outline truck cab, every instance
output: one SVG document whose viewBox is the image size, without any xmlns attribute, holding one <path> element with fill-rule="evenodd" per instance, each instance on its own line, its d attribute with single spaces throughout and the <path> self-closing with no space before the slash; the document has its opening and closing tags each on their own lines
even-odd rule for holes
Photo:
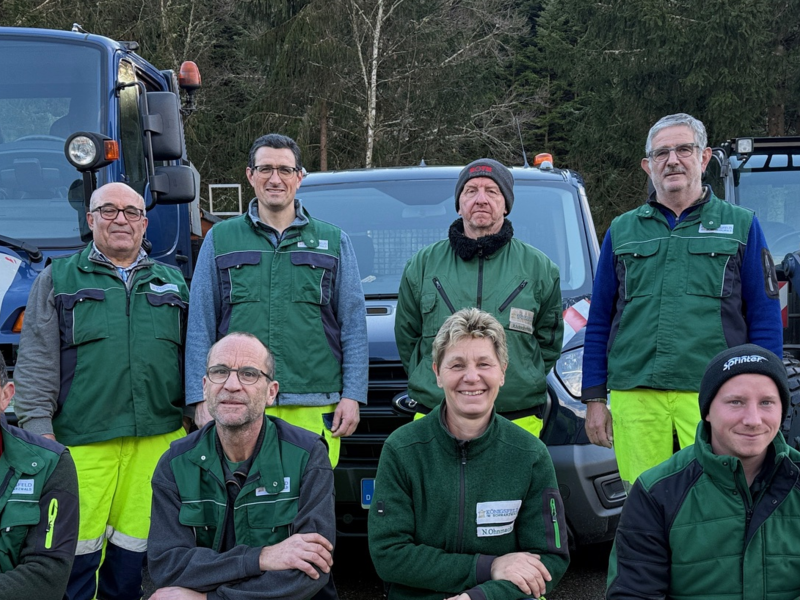
<svg viewBox="0 0 800 600">
<path fill-rule="evenodd" d="M 186 158 L 180 109 L 178 76 L 171 70 L 161 71 L 135 53 L 136 42 L 118 42 L 102 36 L 88 34 L 76 26 L 70 31 L 11 28 L 0 28 L 0 348 L 12 372 L 28 295 L 33 281 L 53 257 L 77 252 L 92 240 L 85 213 L 92 189 L 109 182 L 125 182 L 144 197 L 149 221 L 147 239 L 151 258 L 180 267 L 188 279 L 192 269 L 191 220 L 200 180 Z M 106 147 L 114 155 L 80 172 L 68 158 L 66 143 L 80 133 L 89 133 L 92 139 L 111 142 Z M 192 91 L 200 85 L 198 80 L 185 86 Z M 199 211 L 194 226 L 199 233 Z"/>
</svg>

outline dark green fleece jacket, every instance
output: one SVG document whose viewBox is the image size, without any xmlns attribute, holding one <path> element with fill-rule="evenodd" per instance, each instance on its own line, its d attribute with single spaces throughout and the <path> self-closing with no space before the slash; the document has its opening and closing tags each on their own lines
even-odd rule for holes
<svg viewBox="0 0 800 600">
<path fill-rule="evenodd" d="M 374 565 L 380 577 L 390 583 L 389 600 L 436 600 L 467 592 L 472 600 L 513 600 L 529 597 L 508 581 L 490 581 L 491 564 L 495 557 L 514 552 L 527 551 L 541 555 L 541 560 L 552 576 L 546 590 L 551 591 L 566 570 L 569 560 L 564 512 L 550 456 L 543 442 L 504 418 L 495 414 L 483 435 L 471 441 L 458 441 L 444 426 L 441 406 L 426 417 L 401 427 L 387 439 L 381 455 L 369 517 L 369 545 Z"/>
</svg>

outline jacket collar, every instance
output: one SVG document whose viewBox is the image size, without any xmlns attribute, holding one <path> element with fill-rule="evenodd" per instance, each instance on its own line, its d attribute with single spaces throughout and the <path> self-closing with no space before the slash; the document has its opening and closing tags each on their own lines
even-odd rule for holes
<svg viewBox="0 0 800 600">
<path fill-rule="evenodd" d="M 463 218 L 459 218 L 451 224 L 448 235 L 451 247 L 461 259 L 467 261 L 472 259 L 477 254 L 485 258 L 491 256 L 512 240 L 513 236 L 513 228 L 511 222 L 506 218 L 498 233 L 475 239 L 467 237 L 464 232 Z"/>
<path fill-rule="evenodd" d="M 43 469 L 45 465 L 45 461 L 40 457 L 30 445 L 22 440 L 14 433 L 13 428 L 7 422 L 5 414 L 0 413 L 0 435 L 2 435 L 3 447 L 3 451 L 0 457 L 0 465 L 6 464 L 11 467 L 13 467 L 17 474 L 23 474 L 32 475 L 37 473 Z M 8 469 L 0 466 L 0 479 Z"/>
<path fill-rule="evenodd" d="M 721 204 L 711 190 L 710 186 L 706 185 L 700 198 L 686 210 L 690 211 L 681 221 L 681 223 L 694 221 L 695 219 L 699 218 L 706 229 L 713 230 L 719 228 L 721 221 Z M 658 202 L 655 191 L 653 191 L 645 204 L 636 209 L 636 214 L 641 218 L 652 218 L 662 213 L 659 207 L 663 207 L 667 210 L 662 204 Z M 681 216 L 675 216 L 676 221 Z"/>
<path fill-rule="evenodd" d="M 445 418 L 446 404 L 444 400 L 425 418 L 435 419 L 436 423 L 435 429 L 437 437 L 441 444 L 448 454 L 455 456 L 460 456 L 463 448 L 465 448 L 468 456 L 475 456 L 492 446 L 497 436 L 497 416 L 494 407 L 487 428 L 482 435 L 474 439 L 466 441 L 457 439 L 448 429 L 445 422 Z"/>
<path fill-rule="evenodd" d="M 291 239 L 291 243 L 296 242 L 293 230 L 297 230 L 303 243 L 309 248 L 316 249 L 319 245 L 319 241 L 308 211 L 302 205 L 301 201 L 295 197 L 294 203 L 295 211 L 295 219 L 281 235 L 272 227 L 262 221 L 258 213 L 258 201 L 255 197 L 250 203 L 244 218 L 254 231 L 259 232 L 266 232 L 280 244 L 282 241 Z"/>
</svg>

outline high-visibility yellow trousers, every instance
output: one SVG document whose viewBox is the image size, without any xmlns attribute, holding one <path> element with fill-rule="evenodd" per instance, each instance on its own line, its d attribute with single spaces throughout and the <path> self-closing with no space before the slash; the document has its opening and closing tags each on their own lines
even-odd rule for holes
<svg viewBox="0 0 800 600">
<path fill-rule="evenodd" d="M 640 474 L 668 459 L 673 454 L 675 433 L 681 448 L 693 444 L 700 417 L 698 392 L 636 388 L 623 391 L 611 390 L 610 395 L 610 409 L 613 419 L 613 445 L 621 477 L 626 486 L 631 487 Z"/>
<path fill-rule="evenodd" d="M 536 437 L 539 437 L 543 426 L 543 420 L 533 415 L 522 417 L 517 419 L 513 419 L 511 422 L 516 424 Z M 415 421 L 425 416 L 428 413 L 423 413 L 417 412 L 414 417 Z"/>
<path fill-rule="evenodd" d="M 332 423 L 333 415 L 336 409 L 336 404 L 324 406 L 298 406 L 294 405 L 272 406 L 266 408 L 266 414 L 286 421 L 291 424 L 302 428 L 324 437 L 328 446 L 329 458 L 333 469 L 339 462 L 341 438 L 333 437 L 328 424 Z"/>
</svg>

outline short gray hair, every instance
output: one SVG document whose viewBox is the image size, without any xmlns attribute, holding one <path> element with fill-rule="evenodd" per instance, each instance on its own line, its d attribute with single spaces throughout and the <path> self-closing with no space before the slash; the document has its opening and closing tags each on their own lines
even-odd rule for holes
<svg viewBox="0 0 800 600">
<path fill-rule="evenodd" d="M 675 126 L 685 126 L 690 128 L 693 133 L 695 143 L 699 145 L 701 151 L 707 147 L 707 135 L 705 127 L 703 123 L 697 119 L 685 113 L 678 113 L 662 117 L 656 124 L 651 127 L 646 140 L 645 155 L 649 157 L 649 155 L 652 150 L 652 141 L 656 134 L 664 129 Z"/>
<path fill-rule="evenodd" d="M 275 364 L 274 357 L 270 349 L 256 336 L 248 332 L 238 331 L 229 333 L 215 342 L 209 349 L 206 359 L 207 368 L 211 366 L 210 361 L 211 355 L 215 347 L 224 340 L 231 337 L 239 337 L 254 340 L 266 350 L 266 357 L 264 365 L 266 373 L 274 380 L 274 374 Z"/>
<path fill-rule="evenodd" d="M 489 313 L 475 308 L 466 308 L 460 310 L 449 317 L 440 328 L 433 342 L 432 349 L 432 359 L 435 364 L 440 365 L 447 350 L 459 343 L 463 339 L 489 339 L 493 344 L 496 356 L 503 367 L 508 366 L 508 354 L 505 330 L 496 318 Z"/>
</svg>

